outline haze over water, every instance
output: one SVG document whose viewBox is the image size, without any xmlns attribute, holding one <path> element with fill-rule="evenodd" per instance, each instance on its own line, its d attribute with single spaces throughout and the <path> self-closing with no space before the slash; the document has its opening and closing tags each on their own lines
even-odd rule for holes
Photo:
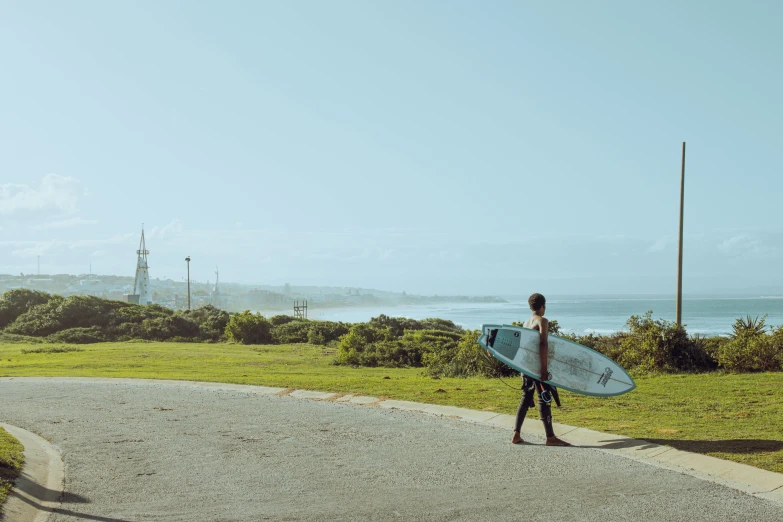
<svg viewBox="0 0 783 522">
<path fill-rule="evenodd" d="M 554 296 L 548 299 L 546 317 L 556 319 L 565 332 L 583 334 L 591 332 L 606 334 L 624 329 L 626 322 L 631 315 L 640 315 L 649 310 L 653 310 L 653 317 L 675 321 L 675 300 L 670 297 L 647 297 Z M 476 329 L 487 323 L 498 323 L 509 324 L 514 321 L 520 321 L 529 316 L 530 312 L 525 298 L 516 298 L 500 304 L 455 304 L 408 307 L 389 307 L 346 309 L 311 309 L 310 319 L 352 322 L 362 322 L 382 314 L 420 319 L 434 317 L 451 320 L 465 328 Z M 777 326 L 783 324 L 783 297 L 702 297 L 698 298 L 683 298 L 683 321 L 689 334 L 725 335 L 731 332 L 731 327 L 737 318 L 746 316 L 761 317 L 768 313 L 767 325 Z"/>
</svg>

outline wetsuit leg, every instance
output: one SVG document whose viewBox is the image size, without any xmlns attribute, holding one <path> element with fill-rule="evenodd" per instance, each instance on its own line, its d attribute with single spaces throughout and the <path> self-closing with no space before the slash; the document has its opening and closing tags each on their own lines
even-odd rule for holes
<svg viewBox="0 0 783 522">
<path fill-rule="evenodd" d="M 535 381 L 527 376 L 523 375 L 523 382 L 522 387 L 523 391 L 521 401 L 518 408 L 516 418 L 514 431 L 518 432 L 521 430 L 521 426 L 526 416 L 528 409 L 533 405 L 535 393 Z"/>
<path fill-rule="evenodd" d="M 543 400 L 542 395 L 542 383 L 536 381 L 535 387 L 538 394 L 538 408 L 540 416 L 544 426 L 547 437 L 554 437 L 552 418 L 551 413 L 551 407 L 549 403 Z M 545 390 L 549 385 L 543 384 Z"/>
</svg>

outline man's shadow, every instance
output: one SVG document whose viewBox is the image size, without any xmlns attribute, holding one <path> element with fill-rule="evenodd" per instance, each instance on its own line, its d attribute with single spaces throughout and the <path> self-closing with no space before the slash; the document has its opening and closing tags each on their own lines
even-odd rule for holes
<svg viewBox="0 0 783 522">
<path fill-rule="evenodd" d="M 712 441 L 708 440 L 655 439 L 638 440 L 632 439 L 619 439 L 621 440 L 599 441 L 608 443 L 598 446 L 580 446 L 585 447 L 605 449 L 651 449 L 655 445 L 668 446 L 678 450 L 701 454 L 714 453 L 749 454 L 768 453 L 783 450 L 783 441 L 773 440 L 745 439 L 719 440 Z"/>
<path fill-rule="evenodd" d="M 697 453 L 720 453 L 745 454 L 766 453 L 780 451 L 783 447 L 783 441 L 773 440 L 747 439 L 718 440 L 714 441 L 704 440 L 683 440 L 661 439 L 647 439 L 648 442 L 663 445 L 667 445 L 679 450 Z"/>
<path fill-rule="evenodd" d="M 68 503 L 81 503 L 86 504 L 91 502 L 88 498 L 73 493 L 51 490 L 29 479 L 25 473 L 22 473 L 16 480 L 13 488 L 9 492 L 7 496 L 8 500 L 14 498 L 44 512 L 61 514 L 87 520 L 93 520 L 103 522 L 131 522 L 123 519 L 92 515 L 61 508 L 53 508 L 45 506 L 39 503 L 43 500 L 58 499 L 59 502 Z"/>
</svg>

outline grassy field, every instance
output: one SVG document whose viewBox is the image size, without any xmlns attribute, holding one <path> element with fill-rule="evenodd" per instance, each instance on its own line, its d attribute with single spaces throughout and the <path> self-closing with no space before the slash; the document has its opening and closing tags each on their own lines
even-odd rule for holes
<svg viewBox="0 0 783 522">
<path fill-rule="evenodd" d="M 16 439 L 9 434 L 4 429 L 0 428 L 0 514 L 3 514 L 3 505 L 12 486 L 14 481 L 21 471 L 24 459 L 23 454 L 24 448 Z"/>
<path fill-rule="evenodd" d="M 425 377 L 420 369 L 352 368 L 331 365 L 335 351 L 321 346 L 301 345 L 246 346 L 231 344 L 202 344 L 133 342 L 84 345 L 76 347 L 41 344 L 0 344 L 0 376 L 85 376 L 178 379 L 249 384 L 362 394 L 373 396 L 464 407 L 514 414 L 520 397 L 519 379 L 504 379 L 513 389 L 496 379 L 478 378 L 458 379 Z M 638 387 L 631 393 L 616 398 L 594 398 L 562 392 L 563 409 L 553 408 L 554 421 L 639 438 L 684 450 L 711 455 L 783 473 L 783 373 L 729 375 L 711 373 L 635 377 Z"/>
</svg>

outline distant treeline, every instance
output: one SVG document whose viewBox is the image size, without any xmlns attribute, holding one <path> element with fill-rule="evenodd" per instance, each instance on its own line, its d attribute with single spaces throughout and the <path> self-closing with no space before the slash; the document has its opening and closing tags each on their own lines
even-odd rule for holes
<svg viewBox="0 0 783 522">
<path fill-rule="evenodd" d="M 230 314 L 209 305 L 190 311 L 175 311 L 156 305 L 143 306 L 86 296 L 65 297 L 17 288 L 0 296 L 0 341 L 50 342 L 73 344 L 135 340 L 201 342 L 227 341 L 248 344 L 277 344 L 308 343 L 333 347 L 336 351 L 334 364 L 354 366 L 420 367 L 433 376 L 509 376 L 516 372 L 486 355 L 477 342 L 478 332 L 464 329 L 448 320 L 394 318 L 382 315 L 364 323 L 350 323 L 304 320 L 285 315 L 266 317 L 248 311 Z M 610 335 L 582 335 L 562 334 L 556 320 L 550 323 L 552 333 L 590 347 L 608 356 L 629 370 L 640 372 L 690 372 L 720 369 L 746 372 L 783 370 L 783 327 L 767 328 L 764 318 L 738 318 L 729 337 L 689 336 L 685 329 L 665 320 L 655 320 L 649 312 L 643 316 L 633 316 L 627 321 L 627 330 Z"/>
</svg>

